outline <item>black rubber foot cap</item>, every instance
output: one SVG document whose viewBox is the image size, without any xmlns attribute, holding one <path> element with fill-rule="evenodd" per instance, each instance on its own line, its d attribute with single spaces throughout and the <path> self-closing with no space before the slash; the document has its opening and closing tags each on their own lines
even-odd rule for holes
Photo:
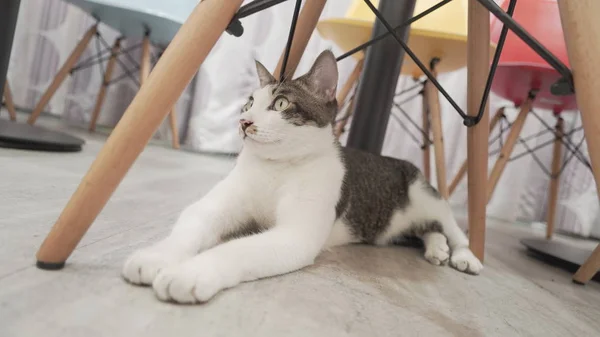
<svg viewBox="0 0 600 337">
<path fill-rule="evenodd" d="M 54 263 L 50 263 L 41 261 L 37 261 L 36 266 L 38 267 L 37 268 L 45 270 L 59 270 L 65 267 L 65 262 Z"/>
<path fill-rule="evenodd" d="M 581 282 L 574 279 L 573 278 L 572 282 L 579 285 L 585 285 L 586 283 Z"/>
</svg>

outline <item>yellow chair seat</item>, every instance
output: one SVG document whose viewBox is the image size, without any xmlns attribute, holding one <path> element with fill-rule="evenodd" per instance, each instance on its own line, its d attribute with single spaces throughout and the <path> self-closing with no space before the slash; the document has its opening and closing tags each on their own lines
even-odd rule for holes
<svg viewBox="0 0 600 337">
<path fill-rule="evenodd" d="M 435 67 L 438 73 L 453 71 L 465 66 L 466 62 L 467 41 L 466 0 L 455 0 L 412 24 L 409 37 L 408 44 L 411 49 L 427 67 L 432 58 L 440 58 L 441 62 Z M 317 24 L 317 28 L 320 34 L 326 39 L 333 40 L 343 51 L 348 51 L 370 40 L 375 19 L 374 15 L 362 0 L 358 0 L 353 3 L 345 18 L 335 18 L 323 20 Z M 402 68 L 402 73 L 416 77 L 422 76 L 422 72 L 409 56 L 405 54 L 405 58 Z M 417 15 L 436 4 L 440 0 L 418 0 L 414 13 Z M 364 58 L 364 52 L 359 52 L 353 55 L 358 60 Z M 496 46 L 491 43 L 492 54 Z M 377 5 L 378 0 L 372 2 Z"/>
</svg>

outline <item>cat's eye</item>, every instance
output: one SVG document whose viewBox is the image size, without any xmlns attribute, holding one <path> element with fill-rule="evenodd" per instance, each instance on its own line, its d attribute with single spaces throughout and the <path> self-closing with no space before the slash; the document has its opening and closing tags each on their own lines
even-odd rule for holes
<svg viewBox="0 0 600 337">
<path fill-rule="evenodd" d="M 290 103 L 285 97 L 280 97 L 278 98 L 277 98 L 273 105 L 274 110 L 279 111 L 283 111 L 289 107 Z"/>
<path fill-rule="evenodd" d="M 246 112 L 247 111 L 252 107 L 253 103 L 253 99 L 254 98 L 250 97 L 247 103 L 243 106 L 242 111 L 242 112 Z"/>
</svg>

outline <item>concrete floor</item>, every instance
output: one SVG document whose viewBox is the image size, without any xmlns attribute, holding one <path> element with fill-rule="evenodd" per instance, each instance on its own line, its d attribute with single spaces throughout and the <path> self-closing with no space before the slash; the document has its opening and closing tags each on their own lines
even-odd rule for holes
<svg viewBox="0 0 600 337">
<path fill-rule="evenodd" d="M 361 245 L 338 248 L 322 253 L 315 265 L 295 273 L 245 284 L 223 292 L 207 304 L 194 306 L 178 306 L 157 301 L 150 289 L 127 285 L 119 276 L 122 263 L 132 251 L 164 236 L 183 207 L 205 194 L 234 164 L 231 158 L 205 156 L 177 151 L 160 146 L 148 146 L 77 249 L 64 270 L 55 273 L 34 268 L 36 250 L 103 144 L 104 137 L 70 129 L 70 133 L 84 137 L 88 141 L 81 153 L 43 153 L 0 149 L 0 337 L 141 336 L 406 336 L 600 336 L 600 285 L 593 282 L 584 287 L 572 284 L 570 273 L 542 263 L 528 255 L 518 241 L 522 237 L 542 234 L 526 228 L 495 221 L 489 221 L 486 266 L 481 276 L 469 276 L 445 267 L 435 267 L 426 262 L 418 249 L 405 247 L 376 248 Z"/>
</svg>

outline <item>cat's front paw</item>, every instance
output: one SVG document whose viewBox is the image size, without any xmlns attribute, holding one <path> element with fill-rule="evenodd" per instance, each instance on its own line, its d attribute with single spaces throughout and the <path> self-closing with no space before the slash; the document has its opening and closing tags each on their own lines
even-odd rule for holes
<svg viewBox="0 0 600 337">
<path fill-rule="evenodd" d="M 176 266 L 166 268 L 159 273 L 152 285 L 156 295 L 160 300 L 188 304 L 206 302 L 221 290 L 225 288 L 222 277 L 219 273 L 215 265 L 206 262 L 199 259 L 192 259 Z"/>
<path fill-rule="evenodd" d="M 163 247 L 155 246 L 135 251 L 126 261 L 122 271 L 122 275 L 125 280 L 133 284 L 142 285 L 151 285 L 159 272 L 163 269 L 169 266 L 175 265 L 182 261 L 188 257 L 173 250 Z"/>
<path fill-rule="evenodd" d="M 475 275 L 479 274 L 483 268 L 482 264 L 476 256 L 472 253 L 470 249 L 465 247 L 463 248 L 459 248 L 453 251 L 450 260 L 450 265 L 457 270 L 467 273 Z"/>
</svg>

